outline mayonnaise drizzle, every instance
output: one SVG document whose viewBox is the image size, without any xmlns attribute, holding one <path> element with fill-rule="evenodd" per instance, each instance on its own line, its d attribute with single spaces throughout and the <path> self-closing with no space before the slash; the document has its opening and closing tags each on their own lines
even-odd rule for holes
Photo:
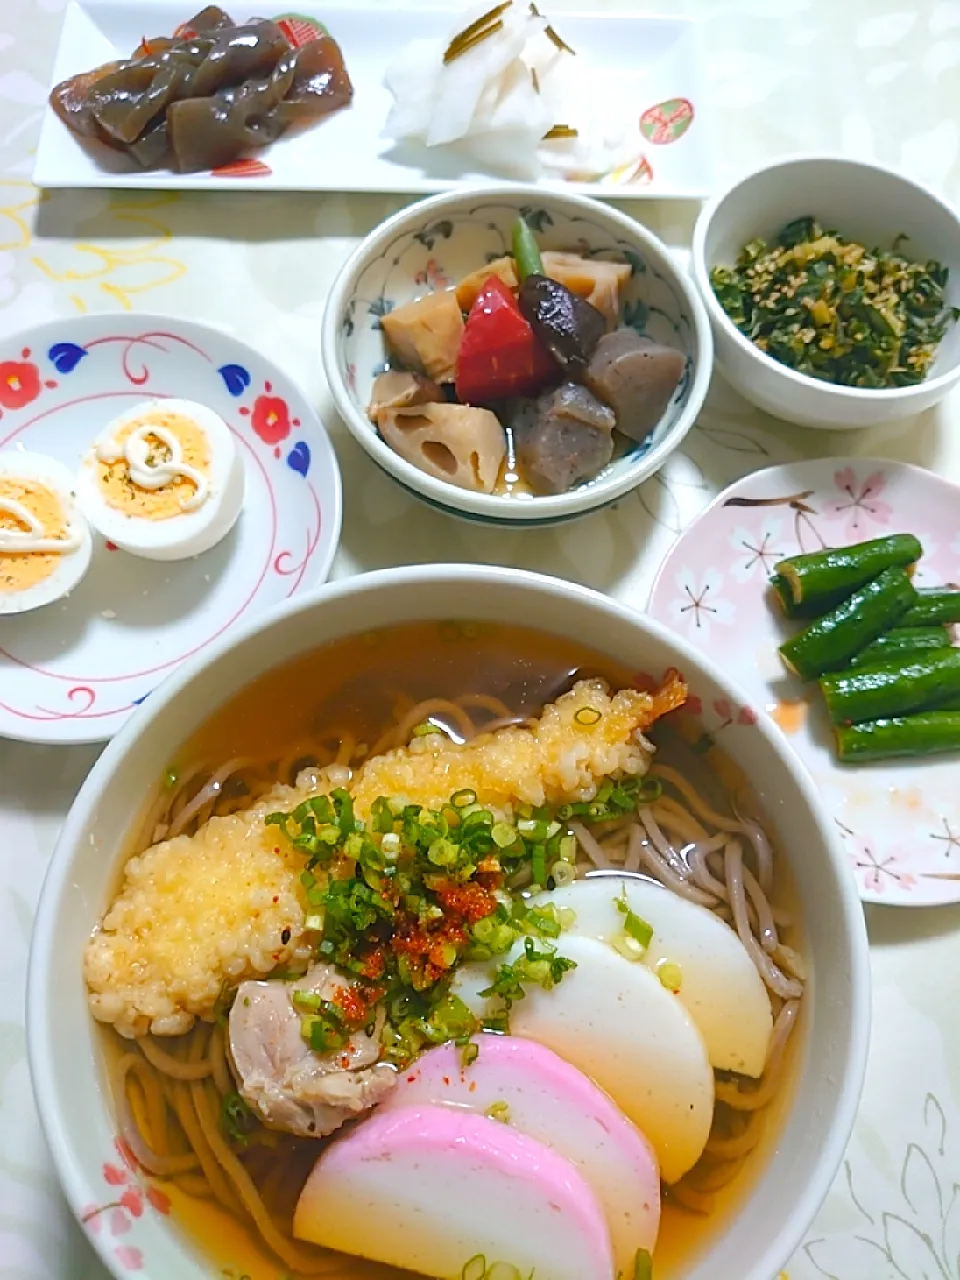
<svg viewBox="0 0 960 1280">
<path fill-rule="evenodd" d="M 182 511 L 195 510 L 205 502 L 210 492 L 210 484 L 202 472 L 184 462 L 181 443 L 176 434 L 161 425 L 147 422 L 137 427 L 120 444 L 114 439 L 101 441 L 96 448 L 96 457 L 103 463 L 126 462 L 131 481 L 141 488 L 153 491 L 164 488 L 178 478 L 184 478 L 194 485 L 194 493 L 181 501 Z M 156 460 L 154 447 L 149 442 L 151 437 L 164 445 L 169 454 L 168 458 Z"/>
<path fill-rule="evenodd" d="M 42 523 L 31 510 L 16 500 L 0 497 L 0 514 L 6 514 L 25 527 L 23 529 L 0 526 L 0 554 L 65 554 L 77 551 L 81 545 L 81 536 L 71 527 L 62 538 L 49 538 L 45 536 Z"/>
</svg>

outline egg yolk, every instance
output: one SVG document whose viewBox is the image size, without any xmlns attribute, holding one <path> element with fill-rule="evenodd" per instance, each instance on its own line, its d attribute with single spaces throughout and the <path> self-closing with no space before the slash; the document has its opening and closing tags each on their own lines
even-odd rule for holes
<svg viewBox="0 0 960 1280">
<path fill-rule="evenodd" d="M 158 489 L 143 488 L 132 480 L 126 460 L 122 458 L 114 462 L 96 461 L 98 482 L 103 495 L 109 505 L 127 515 L 153 521 L 170 519 L 183 514 L 183 504 L 192 497 L 196 487 L 190 478 L 178 475 Z M 180 443 L 180 461 L 205 475 L 209 475 L 210 461 L 209 447 L 206 435 L 194 421 L 179 414 L 160 411 L 127 423 L 111 438 L 121 447 L 132 433 L 145 426 L 156 425 L 173 434 Z M 169 451 L 159 438 L 148 437 L 148 442 L 155 447 L 157 463 L 170 461 Z"/>
<path fill-rule="evenodd" d="M 18 503 L 31 512 L 41 525 L 43 538 L 65 538 L 70 531 L 60 499 L 55 492 L 39 482 L 15 477 L 0 477 L 0 499 Z M 59 554 L 13 553 L 5 551 L 0 546 L 0 590 L 11 593 L 26 591 L 47 579 L 63 560 Z M 11 514 L 0 506 L 0 529 L 24 531 L 23 525 Z"/>
</svg>

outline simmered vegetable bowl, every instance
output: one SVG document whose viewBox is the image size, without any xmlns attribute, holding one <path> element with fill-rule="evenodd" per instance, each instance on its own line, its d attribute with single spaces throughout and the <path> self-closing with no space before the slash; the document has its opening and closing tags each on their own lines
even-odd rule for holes
<svg viewBox="0 0 960 1280">
<path fill-rule="evenodd" d="M 381 318 L 390 364 L 375 380 L 368 411 L 384 441 L 404 459 L 436 479 L 487 494 L 558 494 L 598 475 L 618 452 L 648 438 L 672 400 L 687 365 L 684 353 L 649 337 L 621 321 L 621 290 L 635 270 L 630 262 L 579 252 L 543 251 L 527 221 L 519 215 L 512 228 L 512 252 L 495 257 L 450 286 L 439 288 L 385 313 Z"/>
</svg>

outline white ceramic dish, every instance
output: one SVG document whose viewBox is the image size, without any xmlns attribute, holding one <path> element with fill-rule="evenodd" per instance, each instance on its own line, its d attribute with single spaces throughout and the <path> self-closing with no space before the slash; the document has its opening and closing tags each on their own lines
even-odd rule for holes
<svg viewBox="0 0 960 1280">
<path fill-rule="evenodd" d="M 520 184 L 439 195 L 410 206 L 384 222 L 359 245 L 336 278 L 325 308 L 321 344 L 325 372 L 338 410 L 357 441 L 383 470 L 433 507 L 483 523 L 529 527 L 572 519 L 614 502 L 658 470 L 693 425 L 708 389 L 714 355 L 706 312 L 688 276 L 657 237 L 626 216 L 594 200 Z M 509 251 L 512 224 L 522 209 L 543 249 L 589 250 L 622 258 L 634 264 L 634 276 L 622 290 L 622 319 L 652 337 L 684 352 L 688 364 L 671 404 L 651 436 L 617 459 L 593 479 L 563 494 L 532 497 L 503 497 L 465 490 L 426 474 L 402 458 L 382 440 L 366 412 L 375 375 L 383 369 L 388 355 L 379 321 L 384 313 L 431 290 L 446 288 L 492 258 Z"/>
<path fill-rule="evenodd" d="M 960 326 L 953 324 L 944 338 L 928 378 L 915 386 L 876 390 L 842 387 L 801 375 L 761 352 L 727 317 L 710 287 L 709 272 L 716 265 L 732 265 L 743 245 L 756 236 L 770 240 L 789 220 L 813 214 L 824 226 L 864 245 L 888 247 L 901 234 L 909 237 L 903 249 L 921 261 L 935 259 L 950 270 L 947 304 L 960 307 L 960 218 L 955 210 L 930 190 L 900 174 L 871 163 L 839 157 L 813 156 L 783 159 L 753 171 L 713 198 L 700 212 L 693 236 L 692 270 L 707 309 L 714 334 L 717 368 L 748 401 L 779 418 L 812 428 L 853 429 L 878 425 L 922 412 L 940 402 L 960 379 Z"/>
<path fill-rule="evenodd" d="M 0 341 L 0 451 L 25 449 L 53 456 L 75 473 L 94 436 L 122 409 L 152 398 L 180 397 L 206 404 L 220 414 L 234 433 L 244 462 L 246 495 L 240 519 L 227 537 L 205 555 L 173 563 L 150 562 L 127 554 L 95 535 L 91 569 L 70 596 L 26 615 L 0 617 L 0 736 L 47 743 L 99 742 L 110 737 L 178 663 L 204 649 L 241 620 L 326 579 L 338 542 L 342 515 L 339 466 L 325 430 L 302 392 L 275 365 L 226 333 L 170 317 L 124 314 L 65 319 Z"/>
<path fill-rule="evenodd" d="M 42 894 L 33 937 L 27 996 L 29 1050 L 35 1094 L 50 1147 L 70 1205 L 114 1276 L 128 1280 L 123 1261 L 136 1255 L 142 1280 L 208 1280 L 211 1270 L 173 1229 L 149 1196 L 156 1189 L 135 1170 L 124 1168 L 115 1151 L 115 1130 L 100 1072 L 97 1038 L 79 975 L 81 951 L 113 887 L 127 836 L 176 750 L 216 707 L 255 677 L 325 641 L 402 621 L 434 618 L 439 600 L 446 616 L 507 623 L 526 616 L 547 632 L 580 637 L 619 661 L 654 672 L 677 665 L 704 706 L 722 698 L 741 706 L 744 697 L 718 668 L 660 625 L 584 588 L 510 569 L 440 566 L 393 569 L 339 582 L 248 623 L 170 678 L 107 748 L 88 777 L 65 823 Z M 820 808 L 815 788 L 789 748 L 765 720 L 738 720 L 722 736 L 726 753 L 751 779 L 793 871 L 805 924 L 804 948 L 810 972 L 794 1091 L 764 1141 L 765 1172 L 693 1265 L 671 1280 L 771 1280 L 800 1243 L 839 1166 L 857 1108 L 868 1045 L 869 973 L 863 917 L 833 827 Z M 148 1206 L 117 1238 L 95 1209 L 117 1198 L 116 1181 L 129 1181 Z"/>
<path fill-rule="evenodd" d="M 921 587 L 960 580 L 959 488 L 920 468 L 880 459 L 829 458 L 782 465 L 756 472 L 732 485 L 686 529 L 665 558 L 652 590 L 649 611 L 716 661 L 749 694 L 751 705 L 781 727 L 812 778 L 837 828 L 864 901 L 913 906 L 960 901 L 960 762 L 955 754 L 923 760 L 894 760 L 857 766 L 841 766 L 834 757 L 826 715 L 816 689 L 787 674 L 778 657 L 777 646 L 800 625 L 787 622 L 768 596 L 766 583 L 775 562 L 787 555 L 903 532 L 914 532 L 925 549 L 915 577 Z M 720 725 L 727 718 L 723 707 L 709 713 Z"/>
<path fill-rule="evenodd" d="M 402 149 L 380 137 L 392 99 L 383 82 L 384 71 L 400 47 L 411 38 L 442 36 L 454 11 L 405 6 L 396 7 L 303 0 L 292 15 L 281 6 L 260 9 L 248 1 L 223 5 L 239 22 L 255 14 L 322 22 L 341 46 L 355 92 L 352 106 L 300 135 L 287 138 L 226 172 L 191 174 L 133 171 L 108 152 L 95 157 L 81 146 L 48 107 L 43 124 L 32 180 L 41 187 L 112 187 L 208 190 L 335 190 L 424 194 L 496 178 L 495 174 L 465 168 L 455 157 Z M 713 186 L 713 164 L 704 89 L 705 79 L 696 25 L 682 18 L 584 12 L 562 14 L 562 31 L 572 46 L 622 85 L 622 99 L 636 119 L 636 156 L 628 166 L 560 187 L 631 198 L 703 198 Z M 51 84 L 120 57 L 129 57 L 144 35 L 167 35 L 202 7 L 202 0 L 71 0 L 66 12 Z"/>
</svg>

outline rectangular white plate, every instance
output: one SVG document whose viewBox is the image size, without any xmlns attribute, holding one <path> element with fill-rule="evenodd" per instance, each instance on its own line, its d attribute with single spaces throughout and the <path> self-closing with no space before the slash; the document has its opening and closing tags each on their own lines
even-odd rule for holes
<svg viewBox="0 0 960 1280">
<path fill-rule="evenodd" d="M 469 171 L 423 148 L 408 157 L 380 135 L 392 100 L 383 83 L 383 73 L 398 49 L 411 38 L 442 36 L 450 24 L 450 10 L 381 7 L 377 5 L 290 0 L 295 13 L 321 21 L 340 44 L 355 91 L 353 105 L 306 131 L 283 139 L 256 155 L 270 171 L 251 178 L 136 170 L 105 149 L 100 158 L 87 151 L 47 107 L 32 179 L 39 187 L 93 187 L 206 190 L 306 190 L 426 194 L 505 177 L 502 173 Z M 682 19 L 635 14 L 564 14 L 556 20 L 561 34 L 584 58 L 630 84 L 626 100 L 636 103 L 637 155 L 634 166 L 596 181 L 542 183 L 587 194 L 634 198 L 703 198 L 712 187 L 712 151 L 701 56 L 695 23 Z M 203 5 L 200 0 L 71 0 L 64 19 L 52 84 L 116 58 L 128 58 L 143 37 L 169 34 Z M 224 6 L 238 22 L 248 17 L 247 6 L 262 16 L 280 16 L 291 11 L 247 0 L 241 5 L 224 0 Z"/>
</svg>

